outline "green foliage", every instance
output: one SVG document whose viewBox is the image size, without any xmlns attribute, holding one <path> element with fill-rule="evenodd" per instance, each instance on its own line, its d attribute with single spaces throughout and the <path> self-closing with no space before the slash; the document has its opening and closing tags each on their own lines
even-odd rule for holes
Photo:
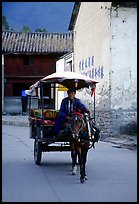
<svg viewBox="0 0 139 204">
<path fill-rule="evenodd" d="M 46 31 L 48 30 L 39 28 L 34 30 L 36 31 L 34 32 L 48 32 Z"/>
<path fill-rule="evenodd" d="M 9 30 L 9 26 L 5 15 L 3 15 L 2 18 L 2 29 L 7 30 Z"/>
<path fill-rule="evenodd" d="M 30 28 L 27 26 L 23 26 L 22 30 L 20 31 L 23 32 L 32 32 Z"/>
<path fill-rule="evenodd" d="M 3 15 L 2 18 L 2 29 L 5 30 L 15 31 L 12 26 L 11 29 L 8 23 L 5 15 Z M 26 25 L 22 27 L 24 28 L 21 29 L 21 32 L 26 32 L 24 33 L 28 32 L 32 32 L 32 31 L 29 26 Z M 35 29 L 35 32 L 46 32 L 48 31 L 44 28 L 45 29 L 39 28 Z"/>
</svg>

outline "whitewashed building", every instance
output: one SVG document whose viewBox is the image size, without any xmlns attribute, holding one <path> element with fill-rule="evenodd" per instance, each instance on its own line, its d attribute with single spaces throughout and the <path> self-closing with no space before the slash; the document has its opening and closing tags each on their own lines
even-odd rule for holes
<svg viewBox="0 0 139 204">
<path fill-rule="evenodd" d="M 74 30 L 74 71 L 90 76 L 90 77 L 99 81 L 96 90 L 96 121 L 102 132 L 111 135 L 131 133 L 136 131 L 137 119 L 137 9 L 136 2 L 76 2 L 74 6 L 69 26 L 69 30 Z M 93 112 L 93 104 L 88 93 L 85 91 L 84 93 L 80 92 L 80 96 Z"/>
<path fill-rule="evenodd" d="M 56 61 L 56 72 L 65 71 L 69 71 L 73 72 L 74 71 L 73 68 L 74 70 L 73 61 L 73 52 L 68 52 L 70 53 L 66 54 Z M 61 85 L 58 85 L 58 88 L 56 88 L 55 101 L 55 105 L 56 109 L 60 109 L 60 107 L 62 99 L 66 97 L 67 95 L 67 88 L 65 88 Z"/>
</svg>

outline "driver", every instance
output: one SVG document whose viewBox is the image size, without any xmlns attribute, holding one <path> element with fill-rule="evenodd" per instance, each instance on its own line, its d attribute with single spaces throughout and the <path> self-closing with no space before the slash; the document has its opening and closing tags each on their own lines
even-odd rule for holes
<svg viewBox="0 0 139 204">
<path fill-rule="evenodd" d="M 56 124 L 55 128 L 56 134 L 60 134 L 59 133 L 62 129 L 63 123 L 68 122 L 69 118 L 70 120 L 71 113 L 77 111 L 77 110 L 81 110 L 81 112 L 86 113 L 84 112 L 89 113 L 91 112 L 86 108 L 86 107 L 81 101 L 81 100 L 75 97 L 76 93 L 76 90 L 74 89 L 70 89 L 67 91 L 68 97 L 64 98 L 61 103 L 59 114 L 59 115 L 56 120 Z"/>
</svg>

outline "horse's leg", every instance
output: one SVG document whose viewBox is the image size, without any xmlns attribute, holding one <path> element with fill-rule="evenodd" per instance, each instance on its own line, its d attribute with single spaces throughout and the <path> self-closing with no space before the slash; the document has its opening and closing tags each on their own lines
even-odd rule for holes
<svg viewBox="0 0 139 204">
<path fill-rule="evenodd" d="M 77 161 L 77 155 L 76 151 L 71 151 L 72 163 L 72 175 L 75 175 L 77 171 L 77 164 L 76 159 Z"/>
<path fill-rule="evenodd" d="M 77 166 L 78 161 L 77 163 L 78 154 L 76 150 L 75 151 L 75 156 L 74 154 L 75 158 L 75 165 Z"/>
<path fill-rule="evenodd" d="M 85 180 L 87 180 L 86 168 L 86 164 L 87 158 L 88 148 L 87 150 L 84 146 L 83 148 L 84 148 L 82 153 L 83 163 L 83 169 Z"/>
<path fill-rule="evenodd" d="M 72 165 L 72 175 L 75 175 L 77 171 L 77 152 L 75 151 L 75 147 L 73 142 L 71 145 L 71 151 Z"/>
<path fill-rule="evenodd" d="M 80 180 L 82 184 L 85 180 L 84 169 L 83 162 L 83 158 L 81 152 L 81 148 L 82 147 L 78 148 L 78 155 L 79 159 L 80 173 Z"/>
</svg>

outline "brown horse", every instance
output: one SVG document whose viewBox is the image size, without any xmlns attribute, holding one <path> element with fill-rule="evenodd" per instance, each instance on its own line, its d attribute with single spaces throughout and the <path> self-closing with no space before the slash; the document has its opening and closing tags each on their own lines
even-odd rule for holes
<svg viewBox="0 0 139 204">
<path fill-rule="evenodd" d="M 71 149 L 72 167 L 72 174 L 75 175 L 77 170 L 77 157 L 78 155 L 78 159 L 80 168 L 80 179 L 81 183 L 85 182 L 85 180 L 87 180 L 86 170 L 85 165 L 86 167 L 87 155 L 88 151 L 93 145 L 94 139 L 94 135 L 93 135 L 91 130 L 89 118 L 88 114 L 84 114 L 84 115 L 78 112 L 76 112 L 72 114 L 70 122 L 71 134 Z"/>
</svg>

